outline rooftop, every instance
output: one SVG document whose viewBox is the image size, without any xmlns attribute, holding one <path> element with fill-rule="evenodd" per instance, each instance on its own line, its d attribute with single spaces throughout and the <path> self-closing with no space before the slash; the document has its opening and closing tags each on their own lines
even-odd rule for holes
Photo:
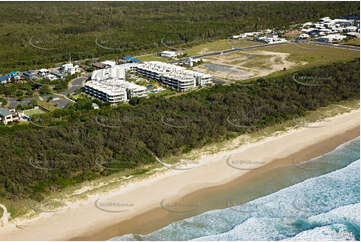
<svg viewBox="0 0 361 242">
<path fill-rule="evenodd" d="M 10 112 L 10 110 L 6 108 L 0 108 L 0 116 L 7 116 L 12 114 L 12 112 Z"/>
</svg>

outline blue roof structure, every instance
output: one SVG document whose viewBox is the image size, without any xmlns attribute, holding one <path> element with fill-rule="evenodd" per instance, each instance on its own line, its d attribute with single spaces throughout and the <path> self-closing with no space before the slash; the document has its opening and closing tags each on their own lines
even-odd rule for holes
<svg viewBox="0 0 361 242">
<path fill-rule="evenodd" d="M 22 73 L 19 71 L 14 71 L 9 73 L 8 72 L 8 76 L 12 75 L 16 73 Z"/>
<path fill-rule="evenodd" d="M 6 76 L 0 76 L 0 82 L 5 81 L 9 79 L 9 76 L 5 75 Z"/>
<path fill-rule="evenodd" d="M 124 56 L 126 57 L 122 57 L 122 59 L 134 62 L 140 62 L 141 60 L 134 58 L 133 58 L 129 56 Z"/>
</svg>

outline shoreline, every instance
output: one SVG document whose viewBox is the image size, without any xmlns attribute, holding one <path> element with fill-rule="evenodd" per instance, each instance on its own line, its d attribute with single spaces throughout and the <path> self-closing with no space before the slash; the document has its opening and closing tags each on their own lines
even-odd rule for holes
<svg viewBox="0 0 361 242">
<path fill-rule="evenodd" d="M 217 196 L 221 196 L 233 189 L 239 189 L 239 186 L 249 186 L 258 179 L 269 172 L 274 169 L 280 167 L 293 166 L 292 159 L 303 157 L 304 160 L 310 160 L 319 157 L 352 140 L 359 136 L 357 133 L 355 138 L 355 131 L 359 131 L 359 127 L 357 127 L 341 134 L 328 139 L 327 143 L 325 142 L 321 142 L 315 145 L 311 145 L 287 157 L 273 160 L 267 164 L 245 174 L 227 183 L 200 189 L 184 196 L 176 201 L 177 202 L 185 204 L 202 204 L 207 203 L 207 199 L 213 199 Z M 137 231 L 138 234 L 147 234 L 164 227 L 169 224 L 169 211 L 164 210 L 164 208 L 156 208 L 99 231 L 82 236 L 70 238 L 72 241 L 89 240 L 105 240 Z M 210 205 L 206 204 L 206 209 L 192 213 L 184 213 L 184 216 L 172 216 L 174 221 L 197 215 L 210 210 L 208 206 Z M 212 204 L 211 202 L 212 210 L 225 208 L 230 204 L 225 203 L 219 204 Z M 258 196 L 251 199 L 243 200 L 242 203 L 244 203 L 259 198 Z M 262 195 L 265 196 L 280 190 L 278 189 Z M 135 227 L 140 225 L 142 225 L 141 229 Z M 287 186 L 281 188 L 286 188 Z"/>
<path fill-rule="evenodd" d="M 115 231 L 113 227 L 126 222 L 130 225 L 125 227 L 130 228 L 133 219 L 143 215 L 142 220 L 152 224 L 152 218 L 159 219 L 156 215 L 150 216 L 153 209 L 159 209 L 161 202 L 165 199 L 172 201 L 194 194 L 202 194 L 205 189 L 212 189 L 216 187 L 230 185 L 233 181 L 254 175 L 259 174 L 260 170 L 269 168 L 276 165 L 285 164 L 294 158 L 298 161 L 307 160 L 323 154 L 352 139 L 359 136 L 360 109 L 343 114 L 316 123 L 324 127 L 316 128 L 305 128 L 295 129 L 280 135 L 275 135 L 250 144 L 244 145 L 231 151 L 219 153 L 202 158 L 201 165 L 185 171 L 173 170 L 157 177 L 130 184 L 126 187 L 121 187 L 117 191 L 97 197 L 90 197 L 87 201 L 68 208 L 64 211 L 39 218 L 24 225 L 24 230 L 17 229 L 15 225 L 0 228 L 0 239 L 5 240 L 94 240 L 108 239 L 120 234 L 119 230 Z M 250 171 L 231 168 L 225 161 L 225 155 L 230 155 L 253 161 L 257 160 L 268 161 L 262 168 L 252 171 L 255 167 L 249 164 Z M 103 207 L 108 204 L 114 207 Z M 158 228 L 163 226 L 158 223 Z M 100 209 L 99 204 L 104 206 Z M 140 225 L 135 222 L 135 226 Z"/>
</svg>

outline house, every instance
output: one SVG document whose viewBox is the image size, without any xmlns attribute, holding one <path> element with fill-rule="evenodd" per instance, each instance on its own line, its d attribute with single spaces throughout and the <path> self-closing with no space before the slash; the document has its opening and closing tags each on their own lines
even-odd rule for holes
<svg viewBox="0 0 361 242">
<path fill-rule="evenodd" d="M 184 60 L 184 64 L 189 65 L 187 66 L 193 67 L 194 62 L 195 63 L 198 63 L 202 61 L 202 60 L 198 58 L 193 58 L 189 57 Z"/>
<path fill-rule="evenodd" d="M 26 71 L 23 73 L 24 77 L 28 80 L 33 80 L 38 79 L 38 77 L 35 72 L 34 70 L 30 70 Z"/>
<path fill-rule="evenodd" d="M 307 34 L 301 34 L 296 37 L 299 39 L 306 39 L 311 37 Z"/>
<path fill-rule="evenodd" d="M 121 58 L 129 63 L 136 63 L 141 61 L 141 60 L 128 56 L 123 57 Z"/>
<path fill-rule="evenodd" d="M 24 80 L 24 76 L 22 72 L 18 71 L 15 71 L 11 72 L 7 74 L 11 79 L 16 81 L 20 81 Z"/>
<path fill-rule="evenodd" d="M 95 109 L 99 109 L 99 108 L 98 104 L 94 103 L 92 103 L 92 108 Z"/>
<path fill-rule="evenodd" d="M 331 21 L 331 18 L 329 17 L 323 17 L 325 18 L 321 18 L 320 21 L 321 22 L 327 22 Z"/>
<path fill-rule="evenodd" d="M 345 30 L 343 31 L 348 32 L 356 32 L 357 31 L 357 27 L 355 26 L 349 26 L 343 29 Z"/>
<path fill-rule="evenodd" d="M 56 70 L 54 70 L 50 72 L 51 75 L 56 76 L 56 77 L 61 79 L 65 78 L 65 75 Z"/>
<path fill-rule="evenodd" d="M 323 42 L 331 42 L 340 41 L 346 38 L 346 36 L 338 34 L 331 34 L 333 35 L 322 36 L 324 37 L 316 38 L 315 40 Z"/>
<path fill-rule="evenodd" d="M 61 65 L 60 69 L 63 73 L 73 75 L 76 73 L 80 72 L 79 67 L 80 66 L 76 65 L 75 66 L 71 63 L 66 63 L 68 64 Z"/>
<path fill-rule="evenodd" d="M 38 72 L 39 75 L 43 77 L 47 75 L 47 73 L 48 75 L 50 71 L 48 69 L 42 68 L 44 69 L 40 69 Z"/>
<path fill-rule="evenodd" d="M 176 51 L 162 51 L 161 53 L 160 51 L 160 56 L 169 58 L 173 58 L 177 56 L 178 55 Z"/>
<path fill-rule="evenodd" d="M 106 68 L 111 68 L 116 65 L 116 62 L 114 61 L 102 61 L 104 62 L 100 62 L 104 65 L 105 65 Z"/>
<path fill-rule="evenodd" d="M 312 26 L 314 24 L 311 22 L 307 22 L 303 24 L 302 27 Z"/>
<path fill-rule="evenodd" d="M 9 76 L 7 75 L 3 76 L 0 76 L 0 83 L 4 85 L 10 82 L 11 80 Z"/>
<path fill-rule="evenodd" d="M 14 122 L 18 122 L 20 119 L 21 114 L 15 111 L 15 109 L 0 108 L 0 121 L 4 123 L 6 126 L 9 123 Z"/>
<path fill-rule="evenodd" d="M 92 66 L 96 69 L 103 69 L 107 67 L 106 65 L 100 62 L 95 62 L 97 63 L 93 63 Z"/>
<path fill-rule="evenodd" d="M 122 58 L 121 57 L 118 61 L 119 64 L 125 64 L 130 63 L 130 61 Z"/>
<path fill-rule="evenodd" d="M 360 37 L 360 33 L 356 32 L 349 32 L 345 34 L 350 37 L 359 38 Z"/>
</svg>

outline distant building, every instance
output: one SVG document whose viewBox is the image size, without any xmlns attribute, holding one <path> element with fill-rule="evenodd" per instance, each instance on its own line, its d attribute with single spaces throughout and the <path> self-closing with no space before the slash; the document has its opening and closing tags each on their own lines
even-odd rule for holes
<svg viewBox="0 0 361 242">
<path fill-rule="evenodd" d="M 350 32 L 346 33 L 346 35 L 351 37 L 358 38 L 360 37 L 360 33 L 356 32 Z"/>
<path fill-rule="evenodd" d="M 300 36 L 299 34 L 297 38 L 300 39 L 306 39 L 311 37 L 307 34 L 300 34 Z"/>
<path fill-rule="evenodd" d="M 160 51 L 160 56 L 162 57 L 173 58 L 178 56 L 176 55 L 178 55 L 176 51 L 162 51 L 161 53 Z"/>
<path fill-rule="evenodd" d="M 38 75 L 42 76 L 43 77 L 44 77 L 50 73 L 51 72 L 47 69 L 43 68 L 44 69 L 40 69 L 38 72 Z"/>
<path fill-rule="evenodd" d="M 95 109 L 99 109 L 99 108 L 98 104 L 94 103 L 92 103 L 92 108 Z"/>
<path fill-rule="evenodd" d="M 14 71 L 7 74 L 7 76 L 8 76 L 13 80 L 17 81 L 21 81 L 24 80 L 24 76 L 22 72 L 18 71 Z"/>
<path fill-rule="evenodd" d="M 51 71 L 50 74 L 57 77 L 58 78 L 62 79 L 65 78 L 65 74 L 59 72 L 59 71 L 53 70 L 55 71 Z"/>
<path fill-rule="evenodd" d="M 127 63 L 138 63 L 142 61 L 139 59 L 128 56 L 126 56 L 121 58 L 123 61 L 127 61 Z"/>
<path fill-rule="evenodd" d="M 93 71 L 91 81 L 88 81 L 83 88 L 84 92 L 103 101 L 107 102 L 112 103 L 124 102 L 131 98 L 136 97 L 145 97 L 147 89 L 146 87 L 135 84 L 136 83 L 127 82 L 125 78 L 125 72 L 133 69 L 138 64 L 132 63 L 129 63 L 121 65 L 116 65 L 111 68 Z"/>
<path fill-rule="evenodd" d="M 107 67 L 106 65 L 100 62 L 95 62 L 97 63 L 93 63 L 92 66 L 96 69 L 103 69 Z"/>
<path fill-rule="evenodd" d="M 202 86 L 210 84 L 212 81 L 212 76 L 208 74 L 192 71 L 176 65 L 160 62 L 154 61 L 149 62 L 145 62 L 144 64 L 140 64 L 135 67 L 136 72 L 151 79 L 158 81 L 163 84 L 173 88 L 179 91 L 186 91 L 194 88 L 198 86 Z"/>
<path fill-rule="evenodd" d="M 0 76 L 0 83 L 4 85 L 10 82 L 11 80 L 11 78 L 7 75 L 3 76 Z"/>
<path fill-rule="evenodd" d="M 60 70 L 61 71 L 65 74 L 74 75 L 76 73 L 80 72 L 79 67 L 80 66 L 76 65 L 75 66 L 71 63 L 66 63 L 68 64 L 61 65 Z M 63 78 L 61 77 L 60 77 L 58 78 Z"/>
<path fill-rule="evenodd" d="M 25 79 L 30 80 L 34 80 L 39 78 L 37 75 L 35 70 L 27 70 L 29 71 L 25 71 L 23 74 Z"/>
<path fill-rule="evenodd" d="M 112 103 L 125 102 L 127 99 L 127 93 L 125 89 L 124 88 L 120 88 L 116 85 L 109 85 L 109 83 L 100 82 L 94 81 L 90 81 L 85 84 L 84 89 L 85 93 L 86 93 L 97 98 L 106 102 Z"/>
<path fill-rule="evenodd" d="M 332 42 L 341 41 L 346 38 L 346 36 L 338 34 L 331 34 L 333 35 L 329 35 L 317 38 L 315 40 L 323 42 Z"/>
<path fill-rule="evenodd" d="M 8 123 L 15 122 L 16 122 L 20 120 L 20 113 L 16 112 L 15 109 L 0 108 L 0 121 L 4 123 L 6 126 Z"/>
<path fill-rule="evenodd" d="M 185 59 L 184 62 L 185 64 L 191 67 L 193 67 L 194 63 L 198 63 L 202 61 L 202 60 L 198 58 L 193 58 L 189 57 Z"/>
<path fill-rule="evenodd" d="M 110 60 L 101 62 L 102 64 L 106 66 L 106 68 L 110 68 L 116 65 L 116 62 L 114 61 L 108 61 Z"/>
<path fill-rule="evenodd" d="M 273 35 L 270 37 L 264 37 L 266 36 L 260 37 L 254 37 L 254 40 L 268 44 L 283 43 L 287 42 L 287 40 L 283 38 L 279 38 L 277 35 Z"/>
</svg>

